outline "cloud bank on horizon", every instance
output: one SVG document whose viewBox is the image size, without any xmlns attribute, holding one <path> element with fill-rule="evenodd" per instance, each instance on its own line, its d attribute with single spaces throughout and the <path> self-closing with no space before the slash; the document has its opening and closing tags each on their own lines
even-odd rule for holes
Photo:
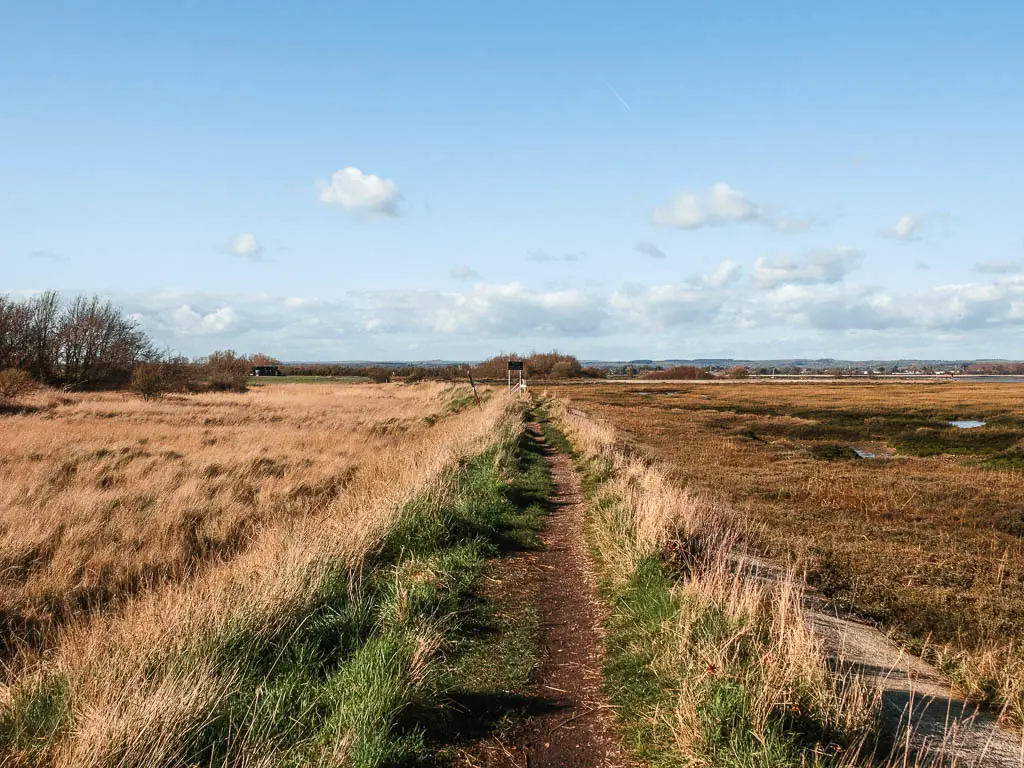
<svg viewBox="0 0 1024 768">
<path fill-rule="evenodd" d="M 952 8 L 924 17 L 909 8 L 873 5 L 857 9 L 806 3 L 798 26 L 753 0 L 728 0 L 698 14 L 598 3 L 538 22 L 538 8 L 482 8 L 470 18 L 449 8 L 325 7 L 299 14 L 262 4 L 246 10 L 246 40 L 234 34 L 240 19 L 234 10 L 123 13 L 60 3 L 65 25 L 32 4 L 4 12 L 0 42 L 17 77 L 0 82 L 0 98 L 14 106 L 11 119 L 0 122 L 0 291 L 100 292 L 123 304 L 160 344 L 196 356 L 217 348 L 266 351 L 287 359 L 479 358 L 503 349 L 559 348 L 586 357 L 1019 357 L 1024 311 L 1024 177 L 1011 169 L 1024 167 L 1024 102 L 1005 98 L 1024 27 L 1024 8 Z M 207 74 L 190 78 L 183 61 Z"/>
<path fill-rule="evenodd" d="M 507 347 L 510 327 L 515 329 L 517 348 L 585 350 L 584 356 L 626 359 L 640 347 L 651 356 L 695 357 L 708 355 L 746 357 L 804 356 L 883 357 L 894 356 L 963 357 L 956 352 L 964 340 L 973 340 L 978 357 L 993 357 L 1000 348 L 1012 348 L 1024 327 L 1024 274 L 1007 275 L 995 281 L 954 284 L 896 294 L 875 287 L 836 279 L 822 256 L 813 254 L 782 267 L 767 267 L 747 280 L 732 279 L 739 267 L 727 261 L 695 283 L 653 285 L 627 284 L 607 295 L 580 289 L 534 290 L 521 283 L 493 284 L 480 282 L 460 291 L 414 290 L 353 291 L 338 299 L 326 300 L 258 294 L 216 294 L 189 292 L 116 293 L 113 297 L 158 340 L 195 355 L 217 348 L 288 350 L 288 359 L 473 359 Z M 806 340 L 795 352 L 787 352 L 775 339 L 795 335 Z M 857 340 L 858 346 L 833 343 L 838 334 Z M 380 350 L 399 350 L 399 354 L 382 354 Z"/>
</svg>

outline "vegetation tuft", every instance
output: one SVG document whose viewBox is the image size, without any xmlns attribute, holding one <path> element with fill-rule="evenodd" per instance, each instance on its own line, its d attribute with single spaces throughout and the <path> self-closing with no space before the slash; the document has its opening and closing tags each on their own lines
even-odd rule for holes
<svg viewBox="0 0 1024 768">
<path fill-rule="evenodd" d="M 834 443 L 822 443 L 811 446 L 811 454 L 817 459 L 829 461 L 858 459 L 858 455 L 852 447 Z"/>
</svg>

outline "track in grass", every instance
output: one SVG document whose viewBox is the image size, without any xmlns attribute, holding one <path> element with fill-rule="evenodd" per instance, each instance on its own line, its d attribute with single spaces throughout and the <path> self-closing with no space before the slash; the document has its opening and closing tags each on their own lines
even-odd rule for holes
<svg viewBox="0 0 1024 768">
<path fill-rule="evenodd" d="M 530 703 L 531 714 L 521 727 L 503 739 L 493 738 L 479 744 L 465 764 L 504 768 L 508 766 L 536 768 L 562 766 L 569 768 L 612 768 L 628 764 L 614 727 L 614 713 L 601 691 L 603 648 L 600 625 L 602 617 L 583 536 L 583 512 L 579 478 L 568 456 L 548 444 L 536 422 L 528 427 L 533 448 L 543 455 L 550 468 L 553 490 L 548 500 L 550 513 L 541 537 L 545 549 L 524 555 L 514 577 L 519 581 L 517 591 L 535 603 L 541 635 L 542 657 L 532 685 L 522 692 L 523 700 Z"/>
</svg>

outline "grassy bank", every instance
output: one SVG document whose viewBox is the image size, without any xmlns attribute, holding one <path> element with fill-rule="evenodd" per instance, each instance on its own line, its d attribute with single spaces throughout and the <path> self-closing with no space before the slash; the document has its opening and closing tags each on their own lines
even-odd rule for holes
<svg viewBox="0 0 1024 768">
<path fill-rule="evenodd" d="M 1024 657 L 1020 640 L 1024 629 L 1024 492 L 1018 455 L 1024 445 L 1024 414 L 1017 385 L 960 382 L 791 384 L 760 382 L 727 385 L 592 385 L 552 389 L 608 423 L 670 469 L 678 483 L 708 492 L 739 510 L 750 523 L 749 539 L 761 553 L 808 575 L 811 585 L 838 605 L 888 630 L 908 649 L 943 668 L 972 698 L 990 702 L 1019 723 L 1024 722 Z M 973 418 L 987 425 L 961 431 L 946 421 Z M 854 448 L 878 458 L 858 458 Z"/>
<path fill-rule="evenodd" d="M 545 424 L 550 442 L 571 440 L 592 509 L 587 532 L 600 575 L 602 594 L 609 608 L 606 669 L 607 690 L 620 715 L 635 753 L 655 766 L 694 765 L 739 766 L 824 766 L 852 764 L 874 724 L 874 705 L 865 688 L 855 681 L 837 679 L 830 671 L 823 650 L 803 621 L 800 585 L 790 577 L 777 582 L 755 579 L 744 565 L 737 521 L 731 511 L 708 497 L 679 490 L 658 468 L 618 450 L 613 430 L 573 414 L 557 403 L 551 406 L 559 428 Z"/>
<path fill-rule="evenodd" d="M 256 543 L 216 581 L 183 584 L 132 606 L 128 614 L 65 636 L 55 660 L 42 660 L 10 685 L 0 713 L 0 750 L 5 765 L 182 766 L 414 765 L 427 763 L 462 735 L 442 725 L 464 695 L 498 696 L 532 669 L 535 635 L 525 612 L 496 635 L 492 630 L 504 620 L 480 594 L 480 579 L 492 558 L 534 545 L 544 510 L 535 501 L 546 493 L 545 477 L 522 448 L 521 414 L 496 403 L 442 427 L 432 453 L 441 459 L 409 458 L 408 496 L 393 515 L 385 511 L 405 493 L 402 476 L 387 478 L 352 500 L 368 516 L 367 531 L 353 536 L 360 520 L 326 520 Z M 494 720 L 515 716 L 511 701 L 492 711 Z M 462 449 L 444 441 L 464 440 Z"/>
</svg>

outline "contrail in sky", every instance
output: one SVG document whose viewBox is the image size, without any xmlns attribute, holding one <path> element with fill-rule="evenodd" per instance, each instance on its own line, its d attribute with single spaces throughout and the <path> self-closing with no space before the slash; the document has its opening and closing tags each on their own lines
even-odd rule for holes
<svg viewBox="0 0 1024 768">
<path fill-rule="evenodd" d="M 634 112 L 630 106 L 616 90 L 610 83 L 605 83 L 611 92 L 620 103 L 631 113 Z"/>
</svg>

